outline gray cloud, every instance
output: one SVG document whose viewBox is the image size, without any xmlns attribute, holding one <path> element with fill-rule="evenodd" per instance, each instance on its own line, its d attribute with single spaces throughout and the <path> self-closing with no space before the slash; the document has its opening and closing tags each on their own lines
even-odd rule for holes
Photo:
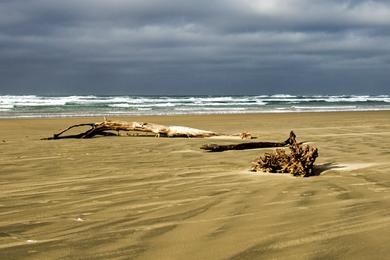
<svg viewBox="0 0 390 260">
<path fill-rule="evenodd" d="M 83 94 L 264 94 L 273 93 L 313 94 L 334 93 L 362 93 L 373 94 L 388 93 L 390 61 L 390 5 L 389 1 L 283 0 L 219 0 L 209 1 L 157 0 L 151 1 L 131 0 L 82 0 L 55 1 L 45 0 L 3 0 L 0 4 L 0 93 L 27 93 L 68 94 L 72 92 Z"/>
</svg>

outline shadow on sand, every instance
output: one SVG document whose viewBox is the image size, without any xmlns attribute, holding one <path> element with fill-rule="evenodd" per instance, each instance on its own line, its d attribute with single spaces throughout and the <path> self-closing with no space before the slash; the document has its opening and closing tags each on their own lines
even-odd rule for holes
<svg viewBox="0 0 390 260">
<path fill-rule="evenodd" d="M 319 176 L 325 172 L 331 170 L 337 169 L 341 169 L 345 168 L 345 166 L 331 162 L 332 163 L 327 163 L 316 165 L 314 167 L 314 174 L 311 176 Z"/>
</svg>

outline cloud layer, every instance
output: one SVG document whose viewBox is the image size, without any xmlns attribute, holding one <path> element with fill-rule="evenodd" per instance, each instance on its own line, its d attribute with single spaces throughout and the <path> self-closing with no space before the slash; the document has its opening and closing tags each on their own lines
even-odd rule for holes
<svg viewBox="0 0 390 260">
<path fill-rule="evenodd" d="M 364 93 L 369 94 L 389 93 L 390 72 L 390 1 L 338 0 L 216 0 L 212 1 L 158 0 L 149 1 L 139 0 L 72 0 L 62 1 L 40 0 L 3 0 L 0 4 L 0 93 L 95 94 L 269 94 L 277 93 L 314 94 Z"/>
</svg>

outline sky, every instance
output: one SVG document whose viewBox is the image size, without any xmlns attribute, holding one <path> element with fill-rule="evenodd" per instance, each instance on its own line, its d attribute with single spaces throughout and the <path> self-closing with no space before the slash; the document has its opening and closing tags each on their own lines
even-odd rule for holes
<svg viewBox="0 0 390 260">
<path fill-rule="evenodd" d="M 59 95 L 84 94 L 109 95 L 225 95 L 289 94 L 305 95 L 326 94 L 332 95 L 345 94 L 390 94 L 390 1 L 384 0 L 173 0 L 0 0 L 0 94 L 36 94 Z"/>
</svg>

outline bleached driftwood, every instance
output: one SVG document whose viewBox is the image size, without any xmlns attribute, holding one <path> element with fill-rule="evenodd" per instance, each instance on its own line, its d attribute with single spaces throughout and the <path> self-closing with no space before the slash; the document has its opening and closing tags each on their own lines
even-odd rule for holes
<svg viewBox="0 0 390 260">
<path fill-rule="evenodd" d="M 134 122 L 123 122 L 104 120 L 103 122 L 95 123 L 88 123 L 73 125 L 67 128 L 60 132 L 55 134 L 51 137 L 43 139 L 48 140 L 70 138 L 91 138 L 97 135 L 108 136 L 119 135 L 119 131 L 123 131 L 130 132 L 130 131 L 141 132 L 154 133 L 156 137 L 164 136 L 171 137 L 183 137 L 202 138 L 220 136 L 225 136 L 216 132 L 181 126 L 168 126 L 157 124 L 152 123 Z M 76 134 L 68 135 L 62 135 L 65 133 L 74 128 L 81 127 L 86 126 L 91 127 L 87 131 Z M 246 133 L 240 134 L 240 138 L 251 138 L 250 134 Z M 118 133 L 113 133 L 112 131 L 116 131 Z"/>
</svg>

